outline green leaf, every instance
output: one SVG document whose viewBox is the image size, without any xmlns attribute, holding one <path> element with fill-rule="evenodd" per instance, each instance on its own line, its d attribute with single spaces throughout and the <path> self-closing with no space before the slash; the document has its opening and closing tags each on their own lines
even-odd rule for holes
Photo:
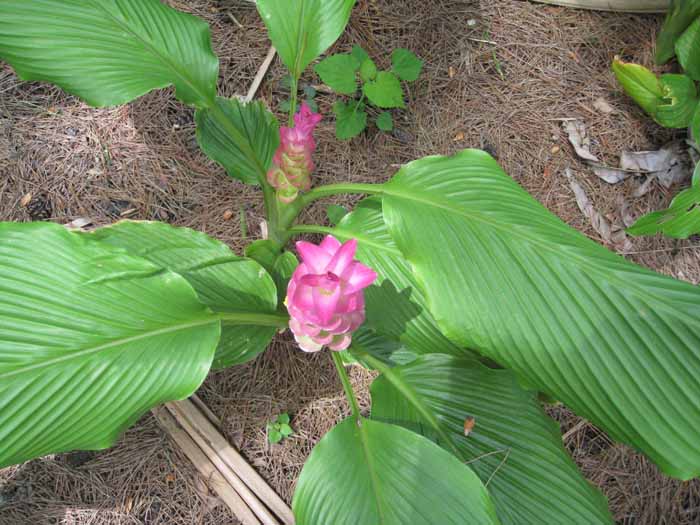
<svg viewBox="0 0 700 525">
<path fill-rule="evenodd" d="M 613 62 L 612 68 L 618 80 L 627 94 L 634 99 L 637 104 L 652 117 L 655 117 L 657 108 L 663 102 L 664 92 L 660 82 L 655 74 L 643 66 L 636 64 L 622 62 L 620 59 Z"/>
<path fill-rule="evenodd" d="M 400 353 L 402 362 L 410 358 L 411 353 L 420 354 L 438 352 L 455 355 L 464 355 L 465 351 L 448 340 L 438 329 L 434 319 L 428 310 L 426 295 L 413 274 L 409 265 L 391 237 L 383 218 L 381 201 L 375 197 L 361 201 L 332 231 L 332 235 L 343 241 L 353 238 L 358 242 L 356 258 L 377 272 L 378 280 L 365 290 L 366 312 L 366 326 L 375 332 L 361 339 L 356 333 L 352 343 L 361 344 L 370 354 L 387 356 L 383 360 L 399 361 L 390 357 Z M 410 348 L 410 353 L 395 343 L 399 341 Z M 391 341 L 378 340 L 377 336 L 381 336 Z"/>
<path fill-rule="evenodd" d="M 273 156 L 279 144 L 279 124 L 273 114 L 260 102 L 243 103 L 235 99 L 227 99 L 219 97 L 211 108 L 197 110 L 195 117 L 197 128 L 197 139 L 201 148 L 208 156 L 222 165 L 230 176 L 248 184 L 259 184 L 265 177 Z"/>
<path fill-rule="evenodd" d="M 316 97 L 317 93 L 316 89 L 311 85 L 305 85 L 303 89 L 303 90 L 305 97 L 306 95 L 307 101 L 312 99 Z"/>
<path fill-rule="evenodd" d="M 319 112 L 319 108 L 317 102 L 313 99 L 307 99 L 306 102 L 311 110 L 312 112 L 317 113 Z"/>
<path fill-rule="evenodd" d="M 276 419 L 277 422 L 281 424 L 289 424 L 290 420 L 290 417 L 288 413 L 283 413 L 279 415 L 278 415 Z"/>
<path fill-rule="evenodd" d="M 690 124 L 691 136 L 694 141 L 695 141 L 696 145 L 700 145 L 700 103 L 697 104 Z"/>
<path fill-rule="evenodd" d="M 268 431 L 268 441 L 273 444 L 278 443 L 283 439 L 283 435 L 280 430 L 279 430 L 275 428 L 269 428 Z"/>
<path fill-rule="evenodd" d="M 605 498 L 581 474 L 563 447 L 559 427 L 544 413 L 534 393 L 523 391 L 510 371 L 489 369 L 473 360 L 465 360 L 444 355 L 425 355 L 410 364 L 392 369 L 392 373 L 436 416 L 439 425 L 459 451 L 460 455 L 488 487 L 501 523 L 517 525 L 552 523 L 586 524 L 612 523 Z M 395 422 L 411 428 L 420 429 L 431 425 L 383 374 L 372 383 L 372 418 Z M 474 428 L 465 436 L 464 421 L 474 418 Z M 446 444 L 442 443 L 443 449 L 452 450 Z"/>
<path fill-rule="evenodd" d="M 348 140 L 360 134 L 366 128 L 367 118 L 367 114 L 364 110 L 356 109 L 357 104 L 353 102 L 346 104 L 338 100 L 333 106 L 333 110 L 336 116 L 336 137 L 340 140 Z"/>
<path fill-rule="evenodd" d="M 298 79 L 306 67 L 328 49 L 342 33 L 349 20 L 355 0 L 257 0 L 256 6 L 268 30 L 268 34 L 282 61 L 287 67 L 294 78 Z"/>
<path fill-rule="evenodd" d="M 354 95 L 358 88 L 355 70 L 359 67 L 355 58 L 348 54 L 335 54 L 326 58 L 315 66 L 314 69 L 324 83 L 337 93 L 348 95 Z"/>
<path fill-rule="evenodd" d="M 651 235 L 662 233 L 668 237 L 685 239 L 692 235 L 700 234 L 700 179 L 697 175 L 700 171 L 700 164 L 698 164 L 692 186 L 676 195 L 667 209 L 647 214 L 636 221 L 627 231 L 630 235 Z"/>
<path fill-rule="evenodd" d="M 276 260 L 280 254 L 280 250 L 278 244 L 268 239 L 258 239 L 247 245 L 244 249 L 245 256 L 254 260 L 264 267 L 271 274 Z"/>
<path fill-rule="evenodd" d="M 367 82 L 376 78 L 378 71 L 377 67 L 374 61 L 369 58 L 367 58 L 361 62 L 360 71 L 360 76 L 363 82 Z"/>
<path fill-rule="evenodd" d="M 393 128 L 393 121 L 391 113 L 387 111 L 383 112 L 377 117 L 376 122 L 377 127 L 381 130 L 387 132 L 391 131 Z"/>
<path fill-rule="evenodd" d="M 236 256 L 226 245 L 199 232 L 184 228 L 176 228 L 164 223 L 123 221 L 115 225 L 102 228 L 86 235 L 102 244 L 125 249 L 129 254 L 143 258 L 163 269 L 177 273 L 186 279 L 195 290 L 200 301 L 215 312 L 245 315 L 251 321 L 222 320 L 222 332 L 214 360 L 214 367 L 219 368 L 240 364 L 251 360 L 267 348 L 276 330 L 275 326 L 270 326 L 268 315 L 275 314 L 277 305 L 277 293 L 271 277 L 257 262 Z"/>
<path fill-rule="evenodd" d="M 694 112 L 698 105 L 697 90 L 694 82 L 687 75 L 671 74 L 661 75 L 660 80 L 664 94 L 664 102 L 657 107 L 654 117 L 657 122 L 663 126 L 673 128 L 685 128 L 690 125 Z"/>
<path fill-rule="evenodd" d="M 390 233 L 426 293 L 426 303 L 443 332 L 458 344 L 479 350 L 483 355 L 516 372 L 520 379 L 566 404 L 617 439 L 642 450 L 668 474 L 685 479 L 700 475 L 700 442 L 695 438 L 700 424 L 697 382 L 700 372 L 700 289 L 629 263 L 563 223 L 510 179 L 487 153 L 467 149 L 451 157 L 433 156 L 405 165 L 383 189 L 383 211 Z"/>
<path fill-rule="evenodd" d="M 356 58 L 358 64 L 361 64 L 370 57 L 368 54 L 361 46 L 357 45 L 353 45 L 351 52 L 351 55 Z"/>
<path fill-rule="evenodd" d="M 696 18 L 700 16 L 700 3 L 696 0 L 671 0 L 671 7 L 668 12 L 663 26 L 657 38 L 656 60 L 658 64 L 663 64 L 673 58 L 675 51 L 675 45 L 676 41 L 691 24 Z"/>
<path fill-rule="evenodd" d="M 387 72 L 378 72 L 375 81 L 366 82 L 363 86 L 363 92 L 374 105 L 381 108 L 404 108 L 403 93 L 399 80 L 394 74 Z"/>
<path fill-rule="evenodd" d="M 299 262 L 293 252 L 285 251 L 276 259 L 271 273 L 278 291 L 278 300 L 280 305 L 282 305 L 285 298 L 286 297 L 288 284 L 295 270 L 299 264 Z M 283 305 L 279 308 L 284 308 Z"/>
<path fill-rule="evenodd" d="M 398 48 L 393 51 L 391 56 L 392 62 L 392 71 L 401 79 L 407 81 L 415 81 L 420 75 L 423 65 L 423 61 L 417 57 L 414 53 L 409 50 L 401 48 Z"/>
<path fill-rule="evenodd" d="M 199 387 L 209 371 L 220 332 L 220 320 L 199 301 L 193 289 L 183 277 L 114 247 L 92 241 L 54 223 L 0 223 L 0 396 L 0 467 L 21 462 L 42 455 L 80 449 L 100 449 L 112 445 L 122 432 L 150 408 L 160 403 L 189 396 Z"/>
<path fill-rule="evenodd" d="M 401 427 L 364 419 L 359 422 L 350 417 L 335 427 L 314 448 L 299 477 L 292 505 L 296 521 L 305 525 L 354 525 L 359 524 L 388 525 L 497 524 L 498 520 L 486 489 L 475 474 L 451 455 L 427 439 Z"/>
<path fill-rule="evenodd" d="M 675 45 L 676 54 L 679 62 L 683 68 L 686 74 L 695 80 L 700 80 L 700 8 L 699 10 L 698 17 L 685 31 L 677 41 Z"/>
<path fill-rule="evenodd" d="M 3 0 L 0 4 L 0 58 L 10 63 L 22 79 L 52 82 L 96 107 L 119 105 L 130 101 L 154 89 L 174 85 L 179 99 L 188 104 L 203 107 L 214 102 L 219 62 L 212 50 L 208 25 L 196 17 L 171 9 L 158 0 L 32 0 Z"/>
<path fill-rule="evenodd" d="M 333 225 L 337 225 L 341 221 L 343 217 L 349 213 L 349 212 L 344 206 L 332 204 L 326 207 L 326 214 L 330 223 Z"/>
<path fill-rule="evenodd" d="M 293 430 L 288 424 L 282 423 L 280 426 L 280 432 L 283 437 L 288 437 L 292 435 L 293 434 Z"/>
<path fill-rule="evenodd" d="M 368 323 L 364 323 L 353 335 L 351 347 L 349 348 L 349 352 L 344 352 L 340 355 L 348 360 L 343 361 L 347 364 L 358 363 L 369 369 L 374 369 L 374 367 L 361 357 L 365 352 L 385 364 L 392 366 L 409 363 L 417 358 L 418 354 L 410 349 L 397 338 L 393 338 L 389 336 L 380 335 L 370 328 Z"/>
</svg>

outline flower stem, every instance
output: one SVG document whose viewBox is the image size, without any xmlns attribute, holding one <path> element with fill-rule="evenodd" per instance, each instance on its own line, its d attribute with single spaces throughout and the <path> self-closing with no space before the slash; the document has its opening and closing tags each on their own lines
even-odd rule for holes
<svg viewBox="0 0 700 525">
<path fill-rule="evenodd" d="M 330 351 L 339 377 L 343 386 L 344 391 L 350 405 L 352 412 L 354 418 L 359 421 L 360 417 L 360 409 L 356 398 L 348 375 L 339 352 L 334 351 Z"/>
<path fill-rule="evenodd" d="M 299 199 L 300 203 L 300 209 L 319 199 L 326 197 L 344 193 L 353 194 L 381 194 L 383 191 L 383 185 L 377 184 L 340 183 L 328 185 L 319 186 L 302 195 Z"/>
<path fill-rule="evenodd" d="M 294 125 L 294 115 L 296 114 L 296 110 L 298 93 L 298 79 L 292 76 L 290 84 L 290 107 L 288 121 L 288 126 L 291 127 Z"/>
</svg>

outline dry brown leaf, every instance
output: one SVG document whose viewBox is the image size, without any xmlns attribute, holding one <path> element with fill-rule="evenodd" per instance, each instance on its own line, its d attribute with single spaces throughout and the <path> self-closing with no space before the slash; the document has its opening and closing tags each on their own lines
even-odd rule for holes
<svg viewBox="0 0 700 525">
<path fill-rule="evenodd" d="M 226 210 L 223 214 L 223 219 L 226 221 L 230 221 L 234 214 L 232 210 Z"/>
<path fill-rule="evenodd" d="M 31 202 L 32 198 L 32 193 L 28 193 L 24 195 L 20 201 L 20 205 L 21 207 L 25 207 Z"/>
<path fill-rule="evenodd" d="M 562 125 L 568 136 L 570 142 L 574 148 L 578 156 L 585 160 L 595 162 L 599 162 L 598 158 L 590 152 L 590 140 L 588 136 L 584 122 L 581 120 L 567 120 Z"/>
<path fill-rule="evenodd" d="M 475 418 L 473 417 L 469 417 L 465 419 L 464 424 L 464 433 L 465 437 L 470 435 L 470 434 L 473 430 L 475 426 Z"/>
<path fill-rule="evenodd" d="M 453 139 L 454 142 L 464 141 L 465 136 L 464 132 L 458 132 Z"/>
<path fill-rule="evenodd" d="M 616 111 L 603 97 L 599 97 L 593 102 L 593 107 L 600 112 L 606 114 L 610 114 Z"/>
</svg>

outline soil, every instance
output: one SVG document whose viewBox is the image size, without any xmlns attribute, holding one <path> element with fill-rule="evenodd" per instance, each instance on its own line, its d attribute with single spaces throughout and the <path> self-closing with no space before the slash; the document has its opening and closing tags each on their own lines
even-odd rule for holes
<svg viewBox="0 0 700 525">
<path fill-rule="evenodd" d="M 382 182 L 403 163 L 430 154 L 449 154 L 469 146 L 491 151 L 510 175 L 559 217 L 599 242 L 606 244 L 579 209 L 564 173 L 569 167 L 598 211 L 613 221 L 621 219 L 623 200 L 635 216 L 665 205 L 679 189 L 656 186 L 642 198 L 632 198 L 636 180 L 612 186 L 600 181 L 575 155 L 561 127 L 562 119 L 579 118 L 586 123 L 594 154 L 614 165 L 622 150 L 656 149 L 682 134 L 658 127 L 622 93 L 609 67 L 615 55 L 651 66 L 653 45 L 661 17 L 579 11 L 513 0 L 358 0 L 350 25 L 333 50 L 345 51 L 358 42 L 383 67 L 394 47 L 409 47 L 426 61 L 421 79 L 408 86 L 408 108 L 395 113 L 397 128 L 391 135 L 371 129 L 349 143 L 335 140 L 331 106 L 336 97 L 322 92 L 316 99 L 325 118 L 318 134 L 316 184 L 338 181 Z M 220 167 L 209 161 L 196 146 L 192 111 L 179 104 L 168 90 L 154 92 L 124 107 L 95 110 L 50 85 L 20 82 L 9 66 L 0 63 L 0 220 L 49 220 L 64 223 L 83 217 L 100 226 L 124 218 L 164 221 L 201 230 L 231 245 L 238 253 L 247 242 L 259 236 L 263 210 L 258 190 L 228 178 Z M 41 524 L 235 524 L 227 508 L 211 494 L 185 458 L 147 414 L 110 450 L 49 456 L 0 471 L 0 525 Z M 281 335 L 266 353 L 248 365 L 212 373 L 198 393 L 224 424 L 225 434 L 283 497 L 290 501 L 298 473 L 316 441 L 349 411 L 327 354 L 305 355 Z M 679 482 L 663 476 L 653 464 L 561 407 L 548 407 L 560 424 L 565 444 L 589 480 L 602 488 L 619 524 L 700 524 L 700 481 Z M 243 0 L 169 0 L 174 7 L 200 15 L 211 24 L 216 51 L 221 59 L 220 92 L 226 96 L 245 94 L 270 45 L 253 3 Z M 700 281 L 700 244 L 697 239 L 675 241 L 658 238 L 633 239 L 627 258 L 650 268 L 696 284 Z M 257 94 L 274 110 L 285 98 L 282 66 L 277 58 Z M 267 444 L 264 424 L 282 411 L 291 413 L 295 435 L 278 445 Z M 353 367 L 352 375 L 366 409 L 370 374 Z M 301 218 L 306 223 L 324 223 L 324 205 L 317 205 Z M 601 113 L 593 103 L 601 97 L 614 111 Z M 307 72 L 304 80 L 315 85 L 319 80 Z M 30 207 L 21 200 L 31 192 Z M 333 201 L 352 205 L 350 198 Z"/>
</svg>

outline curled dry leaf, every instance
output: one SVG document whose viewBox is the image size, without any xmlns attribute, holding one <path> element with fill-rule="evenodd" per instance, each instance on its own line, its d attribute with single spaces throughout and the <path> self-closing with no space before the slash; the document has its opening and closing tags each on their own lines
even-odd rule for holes
<svg viewBox="0 0 700 525">
<path fill-rule="evenodd" d="M 579 208 L 588 219 L 596 232 L 599 234 L 604 241 L 612 245 L 623 252 L 631 251 L 632 245 L 624 230 L 624 226 L 614 223 L 610 221 L 594 208 L 583 188 L 573 175 L 570 169 L 566 168 L 565 174 L 574 193 Z"/>
<path fill-rule="evenodd" d="M 32 193 L 28 193 L 24 195 L 20 201 L 20 205 L 21 207 L 25 207 L 31 202 L 32 198 Z"/>
<path fill-rule="evenodd" d="M 593 107 L 600 112 L 606 114 L 612 114 L 615 110 L 604 98 L 600 97 L 593 102 Z"/>
<path fill-rule="evenodd" d="M 578 156 L 585 160 L 593 162 L 599 162 L 598 158 L 590 152 L 590 139 L 587 134 L 586 127 L 583 121 L 577 119 L 575 120 L 568 120 L 563 123 L 563 127 L 567 134 L 570 142 L 574 148 Z"/>
</svg>

